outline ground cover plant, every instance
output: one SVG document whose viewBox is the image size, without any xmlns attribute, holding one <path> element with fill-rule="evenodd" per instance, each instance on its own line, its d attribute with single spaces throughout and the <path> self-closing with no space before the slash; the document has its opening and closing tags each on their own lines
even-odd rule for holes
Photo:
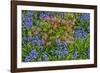
<svg viewBox="0 0 100 73">
<path fill-rule="evenodd" d="M 89 59 L 90 57 L 90 14 L 88 13 L 83 13 L 65 12 L 58 12 L 42 11 L 38 11 L 22 10 L 22 61 L 25 62 L 33 62 L 50 61 L 54 61 L 71 60 L 82 60 Z"/>
</svg>

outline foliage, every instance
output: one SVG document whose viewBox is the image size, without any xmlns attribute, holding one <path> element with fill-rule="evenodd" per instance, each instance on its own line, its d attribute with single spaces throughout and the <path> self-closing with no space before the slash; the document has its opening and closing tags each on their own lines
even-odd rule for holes
<svg viewBox="0 0 100 73">
<path fill-rule="evenodd" d="M 89 31 L 90 25 L 90 14 L 88 13 L 80 13 L 62 12 L 55 12 L 37 11 L 29 11 L 23 10 L 22 13 L 22 61 L 25 62 L 45 61 L 49 61 L 66 60 L 80 60 L 89 59 L 90 41 L 90 29 Z"/>
</svg>

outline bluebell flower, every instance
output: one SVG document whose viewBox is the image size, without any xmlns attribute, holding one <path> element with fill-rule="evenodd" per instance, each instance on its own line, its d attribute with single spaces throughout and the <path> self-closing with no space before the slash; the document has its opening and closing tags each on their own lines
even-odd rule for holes
<svg viewBox="0 0 100 73">
<path fill-rule="evenodd" d="M 33 22 L 31 17 L 27 16 L 24 16 L 23 21 L 24 24 L 29 28 L 31 28 L 33 26 Z"/>
<path fill-rule="evenodd" d="M 43 59 L 44 57 L 45 61 L 48 61 L 48 57 L 45 52 L 44 54 L 43 52 Z"/>
<path fill-rule="evenodd" d="M 61 45 L 57 48 L 59 49 L 63 49 L 63 46 Z M 58 43 L 58 45 L 59 45 L 59 44 Z"/>
<path fill-rule="evenodd" d="M 30 41 L 34 38 L 32 36 L 28 36 L 28 41 Z"/>
<path fill-rule="evenodd" d="M 37 40 L 39 40 L 39 35 L 37 33 L 35 36 L 36 41 Z"/>
<path fill-rule="evenodd" d="M 68 55 L 69 52 L 68 51 L 66 47 L 64 47 L 63 52 L 64 54 Z"/>
<path fill-rule="evenodd" d="M 29 55 L 27 57 L 26 55 L 25 62 L 30 62 L 31 58 Z"/>
<path fill-rule="evenodd" d="M 24 36 L 23 39 L 25 42 L 27 39 L 27 37 Z"/>
<path fill-rule="evenodd" d="M 81 30 L 76 30 L 75 33 L 75 37 L 79 38 L 83 35 L 82 34 Z"/>
<path fill-rule="evenodd" d="M 64 41 L 64 46 L 67 47 L 67 45 L 68 45 L 66 41 Z"/>
<path fill-rule="evenodd" d="M 39 46 L 41 50 L 43 47 L 43 46 Z"/>
<path fill-rule="evenodd" d="M 49 15 L 45 13 L 41 13 L 40 16 L 43 20 L 45 18 Z"/>
<path fill-rule="evenodd" d="M 84 13 L 81 15 L 81 19 L 84 20 L 90 20 L 90 13 Z"/>
<path fill-rule="evenodd" d="M 34 14 L 34 18 L 37 19 L 38 18 L 37 14 Z"/>
<path fill-rule="evenodd" d="M 42 45 L 44 43 L 44 39 L 40 39 Z"/>
<path fill-rule="evenodd" d="M 37 34 L 35 37 L 38 41 L 39 37 Z"/>
<path fill-rule="evenodd" d="M 84 37 L 84 39 L 87 35 L 87 33 L 83 31 L 82 33 L 82 37 Z"/>
<path fill-rule="evenodd" d="M 38 53 L 33 49 L 29 54 L 29 56 L 33 59 L 37 58 L 38 57 Z"/>
<path fill-rule="evenodd" d="M 40 50 L 39 49 L 40 53 L 43 49 L 43 46 L 39 46 Z"/>
<path fill-rule="evenodd" d="M 32 42 L 33 44 L 37 43 L 37 40 L 33 39 Z"/>
<path fill-rule="evenodd" d="M 87 34 L 85 31 L 81 30 L 75 30 L 75 37 L 78 38 L 84 38 L 88 35 Z"/>
<path fill-rule="evenodd" d="M 65 47 L 64 49 L 59 50 L 61 56 L 68 55 L 68 51 Z"/>
<path fill-rule="evenodd" d="M 64 51 L 59 51 L 60 55 L 62 56 L 66 55 L 62 52 Z"/>
<path fill-rule="evenodd" d="M 54 51 L 53 49 L 51 52 L 52 55 L 56 55 L 57 54 L 56 50 Z"/>
<path fill-rule="evenodd" d="M 39 46 L 41 46 L 41 41 L 39 39 L 37 42 L 38 47 Z"/>
<path fill-rule="evenodd" d="M 61 42 L 59 38 L 56 39 L 56 44 L 59 45 L 61 44 Z"/>
<path fill-rule="evenodd" d="M 73 57 L 75 60 L 78 56 L 78 54 L 75 50 Z"/>
<path fill-rule="evenodd" d="M 31 17 L 32 15 L 33 17 L 33 11 L 27 11 L 27 16 Z"/>
</svg>

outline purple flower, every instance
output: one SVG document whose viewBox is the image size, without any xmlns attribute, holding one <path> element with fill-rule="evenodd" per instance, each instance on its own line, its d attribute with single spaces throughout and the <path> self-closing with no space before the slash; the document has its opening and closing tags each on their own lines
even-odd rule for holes
<svg viewBox="0 0 100 73">
<path fill-rule="evenodd" d="M 38 18 L 36 13 L 35 15 L 34 13 L 34 18 L 37 19 Z"/>
<path fill-rule="evenodd" d="M 81 30 L 76 30 L 75 33 L 75 37 L 78 38 L 84 38 L 88 35 L 87 34 L 85 31 Z"/>
<path fill-rule="evenodd" d="M 45 18 L 49 15 L 45 13 L 41 13 L 40 16 L 43 20 Z"/>
<path fill-rule="evenodd" d="M 85 38 L 87 35 L 87 33 L 83 31 L 82 34 L 83 37 Z"/>
<path fill-rule="evenodd" d="M 38 57 L 38 53 L 34 50 L 32 50 L 29 54 L 29 56 L 33 59 L 37 58 Z"/>
<path fill-rule="evenodd" d="M 26 41 L 27 39 L 27 37 L 23 37 L 23 40 Z"/>
<path fill-rule="evenodd" d="M 78 54 L 75 50 L 73 57 L 75 60 L 78 56 Z"/>
<path fill-rule="evenodd" d="M 34 38 L 32 36 L 28 36 L 28 41 L 30 41 Z"/>
<path fill-rule="evenodd" d="M 90 13 L 84 13 L 81 15 L 81 19 L 84 20 L 90 20 Z"/>
<path fill-rule="evenodd" d="M 64 46 L 67 47 L 67 43 L 68 42 L 64 41 Z"/>
<path fill-rule="evenodd" d="M 44 57 L 45 61 L 48 61 L 48 57 L 45 52 L 44 54 L 43 52 L 43 59 Z"/>
<path fill-rule="evenodd" d="M 52 56 L 53 55 L 56 55 L 57 54 L 56 50 L 54 51 L 55 50 L 51 51 Z"/>
<path fill-rule="evenodd" d="M 25 62 L 30 62 L 31 58 L 29 55 L 27 57 L 26 55 Z"/>
<path fill-rule="evenodd" d="M 35 39 L 39 40 L 37 39 L 39 39 L 39 35 L 37 33 L 35 36 Z"/>
<path fill-rule="evenodd" d="M 63 53 L 67 55 L 68 55 L 69 52 L 68 51 L 66 48 L 66 46 L 63 50 Z"/>
<path fill-rule="evenodd" d="M 68 55 L 68 52 L 66 48 L 65 48 L 63 49 L 62 49 L 59 51 L 61 56 L 64 56 L 65 54 Z"/>
<path fill-rule="evenodd" d="M 32 15 L 33 17 L 33 11 L 27 11 L 27 16 L 31 17 Z"/>
<path fill-rule="evenodd" d="M 59 38 L 56 39 L 56 44 L 59 45 L 61 44 L 61 42 Z"/>
<path fill-rule="evenodd" d="M 44 39 L 42 39 L 40 40 L 42 44 L 44 43 Z"/>
<path fill-rule="evenodd" d="M 61 51 L 59 52 L 61 56 L 64 56 L 65 54 L 64 55 L 63 51 Z"/>
<path fill-rule="evenodd" d="M 40 46 L 40 49 L 44 48 L 42 47 L 44 46 Z"/>
<path fill-rule="evenodd" d="M 37 42 L 38 47 L 39 46 L 41 46 L 41 41 L 39 39 Z"/>
<path fill-rule="evenodd" d="M 37 43 L 37 41 L 38 40 L 34 39 L 32 41 L 33 45 L 35 43 Z"/>
<path fill-rule="evenodd" d="M 33 22 L 31 17 L 27 16 L 24 16 L 23 21 L 23 23 L 27 26 L 25 27 L 31 28 L 33 26 Z"/>
<path fill-rule="evenodd" d="M 44 50 L 43 49 L 43 46 L 38 46 L 40 47 L 40 51 Z"/>
</svg>

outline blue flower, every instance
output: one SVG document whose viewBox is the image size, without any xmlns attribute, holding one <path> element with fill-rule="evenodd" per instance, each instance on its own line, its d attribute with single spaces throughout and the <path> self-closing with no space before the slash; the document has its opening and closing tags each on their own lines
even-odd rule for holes
<svg viewBox="0 0 100 73">
<path fill-rule="evenodd" d="M 59 45 L 61 44 L 61 42 L 59 38 L 56 39 L 56 44 Z"/>
<path fill-rule="evenodd" d="M 30 41 L 34 38 L 32 36 L 28 36 L 28 41 Z"/>
<path fill-rule="evenodd" d="M 67 49 L 66 50 L 66 46 L 63 50 L 63 53 L 67 55 L 69 53 Z"/>
<path fill-rule="evenodd" d="M 78 38 L 84 38 L 88 35 L 87 34 L 85 31 L 81 30 L 75 30 L 75 37 Z"/>
<path fill-rule="evenodd" d="M 37 40 L 39 39 L 39 35 L 37 33 L 35 36 L 36 41 Z"/>
<path fill-rule="evenodd" d="M 58 50 L 63 49 L 63 44 L 62 46 L 60 42 L 60 46 L 58 46 Z M 58 43 L 58 45 L 59 45 L 59 44 Z"/>
<path fill-rule="evenodd" d="M 61 56 L 68 55 L 68 51 L 65 47 L 64 49 L 59 50 L 59 52 Z"/>
<path fill-rule="evenodd" d="M 40 16 L 43 20 L 45 18 L 49 15 L 45 13 L 41 13 Z"/>
<path fill-rule="evenodd" d="M 83 31 L 82 33 L 82 37 L 84 37 L 84 39 L 87 35 L 87 33 Z"/>
<path fill-rule="evenodd" d="M 23 40 L 26 41 L 27 39 L 27 37 L 23 37 Z"/>
<path fill-rule="evenodd" d="M 90 20 L 90 13 L 84 13 L 81 15 L 81 19 L 84 20 Z"/>
<path fill-rule="evenodd" d="M 43 49 L 43 46 L 39 46 L 40 50 L 39 49 L 40 53 Z"/>
<path fill-rule="evenodd" d="M 37 14 L 34 14 L 34 18 L 37 19 L 38 18 Z"/>
<path fill-rule="evenodd" d="M 68 45 L 66 41 L 64 41 L 64 46 L 67 47 L 67 45 Z"/>
<path fill-rule="evenodd" d="M 26 55 L 25 62 L 30 62 L 32 59 L 32 61 L 38 57 L 38 53 L 33 49 L 29 54 L 27 57 Z"/>
<path fill-rule="evenodd" d="M 78 56 L 78 54 L 75 50 L 73 57 L 75 60 Z"/>
<path fill-rule="evenodd" d="M 23 23 L 27 26 L 25 27 L 31 28 L 33 26 L 33 22 L 31 17 L 27 16 L 24 16 L 23 21 Z"/>
<path fill-rule="evenodd" d="M 44 39 L 43 39 L 40 40 L 42 45 L 44 43 Z"/>
<path fill-rule="evenodd" d="M 37 41 L 38 40 L 34 39 L 32 41 L 33 45 L 35 43 L 37 43 Z"/>
<path fill-rule="evenodd" d="M 37 42 L 38 47 L 39 46 L 41 46 L 41 41 L 39 39 Z"/>
<path fill-rule="evenodd" d="M 26 55 L 25 62 L 30 62 L 31 58 L 29 55 L 27 57 Z"/>
<path fill-rule="evenodd" d="M 60 55 L 62 56 L 66 55 L 62 52 L 64 51 L 59 51 Z"/>
<path fill-rule="evenodd" d="M 33 17 L 33 11 L 27 11 L 27 16 L 31 17 L 32 15 Z"/>
<path fill-rule="evenodd" d="M 56 50 L 54 51 L 53 49 L 51 52 L 52 55 L 56 55 L 57 54 Z"/>
<path fill-rule="evenodd" d="M 44 46 L 40 46 L 40 49 L 44 48 L 42 47 Z"/>
<path fill-rule="evenodd" d="M 43 59 L 44 57 L 45 61 L 48 61 L 48 57 L 45 52 L 44 54 L 43 52 Z"/>
<path fill-rule="evenodd" d="M 37 58 L 38 57 L 38 53 L 33 49 L 29 54 L 29 56 L 33 59 Z"/>
</svg>

